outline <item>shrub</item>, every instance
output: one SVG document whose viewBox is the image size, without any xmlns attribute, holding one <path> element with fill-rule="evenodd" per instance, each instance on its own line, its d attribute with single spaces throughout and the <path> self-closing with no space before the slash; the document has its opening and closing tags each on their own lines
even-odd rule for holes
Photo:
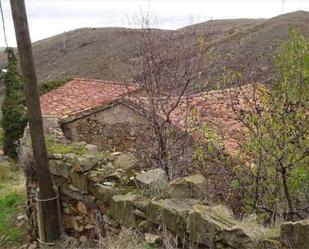
<svg viewBox="0 0 309 249">
<path fill-rule="evenodd" d="M 248 168 L 250 178 L 242 177 L 243 184 L 247 185 L 249 195 L 253 201 L 253 207 L 257 210 L 261 209 L 268 211 L 274 222 L 279 214 L 279 210 L 283 210 L 284 218 L 292 220 L 305 217 L 304 213 L 307 207 L 309 186 L 308 182 L 309 176 L 308 166 L 309 160 L 308 142 L 309 120 L 308 112 L 309 94 L 309 41 L 299 34 L 292 31 L 290 34 L 290 39 L 282 45 L 277 58 L 277 64 L 279 71 L 279 78 L 271 85 L 263 87 L 257 87 L 255 89 L 259 96 L 259 101 L 251 101 L 249 110 L 243 111 L 242 118 L 243 123 L 249 131 L 248 141 L 242 147 L 245 157 L 251 159 L 252 167 Z"/>
<path fill-rule="evenodd" d="M 43 95 L 63 85 L 71 79 L 65 78 L 65 79 L 55 80 L 45 82 L 40 86 L 39 91 L 40 95 Z"/>
<path fill-rule="evenodd" d="M 17 62 L 16 57 L 12 48 L 8 48 L 6 52 L 8 56 L 8 60 L 7 71 L 4 76 L 3 79 L 6 89 L 5 99 L 2 108 L 3 118 L 2 122 L 2 126 L 4 131 L 3 142 L 3 149 L 5 154 L 15 160 L 17 159 L 18 155 L 17 151 L 18 141 L 23 135 L 24 129 L 27 123 L 27 119 L 26 110 L 24 105 L 25 101 L 24 89 L 22 79 L 18 71 Z"/>
</svg>

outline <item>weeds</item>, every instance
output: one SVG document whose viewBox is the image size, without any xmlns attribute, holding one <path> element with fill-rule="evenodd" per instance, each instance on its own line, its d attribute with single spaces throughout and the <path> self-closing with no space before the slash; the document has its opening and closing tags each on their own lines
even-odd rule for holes
<svg viewBox="0 0 309 249">
<path fill-rule="evenodd" d="M 24 181 L 21 173 L 12 162 L 1 162 L 0 169 L 0 248 L 12 248 L 12 246 L 21 243 L 24 234 L 23 229 L 15 224 L 15 218 L 18 213 L 22 211 L 22 207 L 25 199 L 24 188 L 25 190 Z"/>
</svg>

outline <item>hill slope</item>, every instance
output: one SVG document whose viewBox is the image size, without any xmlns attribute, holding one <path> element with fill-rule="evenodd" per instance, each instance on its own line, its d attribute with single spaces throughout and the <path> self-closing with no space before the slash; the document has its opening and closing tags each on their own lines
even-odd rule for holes
<svg viewBox="0 0 309 249">
<path fill-rule="evenodd" d="M 170 37 L 171 44 L 185 34 L 190 42 L 194 42 L 198 37 L 202 36 L 209 41 L 214 52 L 215 56 L 205 58 L 202 68 L 202 75 L 205 82 L 217 82 L 222 72 L 223 66 L 227 66 L 243 73 L 246 79 L 250 78 L 262 82 L 269 80 L 275 76 L 273 61 L 276 50 L 281 42 L 288 38 L 288 29 L 290 24 L 298 31 L 309 37 L 309 12 L 300 11 L 283 15 L 270 19 L 259 19 L 215 20 L 190 26 L 173 31 L 169 30 L 157 30 L 156 34 Z M 136 46 L 137 40 L 141 38 L 141 31 L 137 29 L 115 28 L 84 28 L 75 30 L 33 43 L 33 47 L 39 82 L 66 77 L 82 77 L 120 80 L 131 75 L 132 65 L 139 56 L 139 51 Z M 0 53 L 0 67 L 5 61 L 5 56 Z M 136 76 L 140 72 L 135 71 Z"/>
</svg>

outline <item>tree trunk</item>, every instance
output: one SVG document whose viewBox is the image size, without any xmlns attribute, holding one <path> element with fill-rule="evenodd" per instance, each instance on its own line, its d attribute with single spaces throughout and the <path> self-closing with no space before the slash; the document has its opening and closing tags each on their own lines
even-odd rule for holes
<svg viewBox="0 0 309 249">
<path fill-rule="evenodd" d="M 165 135 L 160 134 L 159 139 L 159 154 L 160 162 L 162 165 L 162 166 L 166 172 L 169 178 L 170 178 L 167 156 L 166 139 L 164 136 Z"/>
<path fill-rule="evenodd" d="M 256 210 L 258 201 L 259 199 L 259 192 L 260 176 L 261 166 L 260 162 L 259 162 L 256 175 L 255 180 L 255 194 L 253 206 L 253 209 Z"/>
<path fill-rule="evenodd" d="M 286 169 L 282 166 L 281 174 L 282 178 L 282 182 L 285 196 L 286 200 L 287 200 L 289 212 L 288 213 L 288 218 L 289 220 L 293 220 L 293 216 L 294 212 L 293 203 L 290 194 L 287 181 L 287 176 Z"/>
<path fill-rule="evenodd" d="M 165 135 L 163 129 L 156 121 L 155 124 L 155 134 L 157 139 L 158 145 L 158 154 L 160 166 L 165 170 L 167 174 L 169 179 L 170 179 L 170 177 L 167 156 L 167 142 L 166 133 Z"/>
</svg>

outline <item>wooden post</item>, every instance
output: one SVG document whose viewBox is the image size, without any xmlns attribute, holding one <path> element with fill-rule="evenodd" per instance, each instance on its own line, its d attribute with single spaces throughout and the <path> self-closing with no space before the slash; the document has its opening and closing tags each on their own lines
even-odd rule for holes
<svg viewBox="0 0 309 249">
<path fill-rule="evenodd" d="M 53 242 L 60 238 L 59 222 L 56 194 L 53 188 L 52 180 L 48 165 L 48 156 L 44 138 L 42 116 L 40 106 L 40 102 L 37 83 L 37 79 L 35 69 L 32 50 L 32 46 L 29 31 L 27 18 L 24 0 L 10 0 L 12 13 L 14 24 L 22 73 L 25 86 L 25 91 L 31 137 L 34 159 L 36 163 L 36 171 L 39 183 L 39 196 L 42 207 L 42 218 L 44 226 L 45 242 Z"/>
</svg>

